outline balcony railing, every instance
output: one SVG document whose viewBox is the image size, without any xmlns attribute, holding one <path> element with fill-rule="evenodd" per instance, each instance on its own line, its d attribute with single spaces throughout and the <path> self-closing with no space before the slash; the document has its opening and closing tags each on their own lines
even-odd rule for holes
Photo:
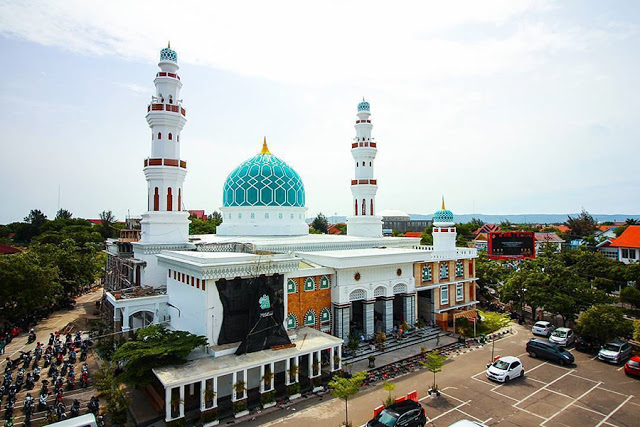
<svg viewBox="0 0 640 427">
<path fill-rule="evenodd" d="M 179 113 L 183 116 L 186 116 L 186 110 L 182 107 L 178 105 L 166 104 L 159 103 L 155 103 L 148 105 L 148 107 L 147 112 L 154 111 L 167 111 L 172 112 Z"/>
<path fill-rule="evenodd" d="M 351 180 L 351 185 L 377 185 L 377 180 L 375 179 L 367 180 L 369 179 L 366 179 L 362 180 Z"/>
<path fill-rule="evenodd" d="M 148 158 L 144 160 L 144 167 L 151 166 L 166 166 L 179 167 L 185 169 L 187 168 L 187 162 L 182 160 L 175 159 L 157 158 Z"/>
<path fill-rule="evenodd" d="M 175 78 L 179 80 L 180 80 L 180 78 L 177 74 L 173 73 L 163 72 L 158 72 L 157 75 L 157 77 L 168 77 Z"/>
<path fill-rule="evenodd" d="M 352 148 L 365 147 L 369 148 L 367 147 L 375 148 L 377 147 L 377 143 L 375 142 L 355 142 L 357 143 L 352 143 Z"/>
</svg>

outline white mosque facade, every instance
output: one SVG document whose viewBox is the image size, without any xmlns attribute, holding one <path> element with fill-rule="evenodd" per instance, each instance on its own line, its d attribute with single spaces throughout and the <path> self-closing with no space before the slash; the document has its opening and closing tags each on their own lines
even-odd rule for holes
<svg viewBox="0 0 640 427">
<path fill-rule="evenodd" d="M 186 111 L 181 100 L 176 51 L 163 48 L 155 83 L 156 91 L 147 109 L 147 121 L 152 131 L 151 156 L 144 161 L 144 171 L 148 186 L 148 209 L 142 216 L 140 239 L 121 239 L 108 242 L 106 297 L 116 330 L 131 331 L 150 324 L 164 324 L 169 328 L 206 336 L 209 346 L 185 365 L 154 370 L 164 392 L 166 422 L 182 417 L 195 404 L 202 412 L 247 399 L 250 392 L 237 392 L 232 385 L 244 380 L 247 389 L 265 393 L 297 383 L 311 386 L 342 367 L 343 346 L 353 335 L 369 339 L 379 332 L 390 333 L 396 325 L 415 325 L 418 319 L 445 329 L 457 318 L 475 316 L 475 249 L 455 247 L 456 231 L 452 213 L 443 206 L 434 216 L 434 246 L 421 246 L 419 238 L 382 237 L 382 218 L 376 215 L 375 197 L 378 186 L 374 173 L 377 143 L 371 136 L 372 127 L 369 103 L 364 100 L 357 105 L 356 135 L 351 144 L 355 173 L 350 185 L 353 197 L 347 224 L 347 235 L 310 235 L 306 219 L 305 189 L 301 176 L 290 166 L 270 152 L 265 138 L 261 151 L 232 170 L 223 185 L 223 222 L 214 235 L 188 235 L 188 215 L 183 205 L 187 162 L 180 157 L 180 133 L 186 123 Z M 206 400 L 206 389 L 215 391 L 214 397 Z M 265 372 L 273 373 L 269 381 L 263 381 Z M 294 364 L 299 372 L 291 375 Z M 261 335 L 257 330 L 271 331 Z"/>
</svg>

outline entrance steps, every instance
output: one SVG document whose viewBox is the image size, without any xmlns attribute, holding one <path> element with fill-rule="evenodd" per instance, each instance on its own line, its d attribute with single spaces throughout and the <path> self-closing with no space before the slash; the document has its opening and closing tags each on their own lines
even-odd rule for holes
<svg viewBox="0 0 640 427">
<path fill-rule="evenodd" d="M 428 326 L 423 328 L 410 331 L 403 338 L 397 338 L 389 334 L 385 342 L 385 347 L 383 351 L 378 344 L 374 348 L 367 342 L 361 343 L 355 352 L 348 351 L 343 358 L 343 362 L 349 364 L 366 359 L 371 355 L 375 356 L 424 342 L 434 339 L 443 332 L 440 328 L 433 326 Z"/>
</svg>

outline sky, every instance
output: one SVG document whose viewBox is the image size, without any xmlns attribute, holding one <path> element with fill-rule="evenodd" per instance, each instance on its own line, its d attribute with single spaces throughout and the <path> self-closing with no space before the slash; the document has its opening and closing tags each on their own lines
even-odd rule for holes
<svg viewBox="0 0 640 427">
<path fill-rule="evenodd" d="M 188 121 L 181 135 L 181 158 L 189 162 L 183 200 L 187 209 L 219 210 L 224 179 L 237 165 L 259 152 L 265 135 L 271 152 L 292 166 L 302 177 L 306 189 L 307 215 L 349 215 L 352 204 L 350 181 L 354 175 L 351 147 L 357 103 L 364 97 L 371 103 L 373 134 L 379 145 L 374 174 L 378 180 L 377 207 L 427 215 L 439 208 L 442 195 L 453 213 L 515 214 L 520 213 L 572 213 L 584 208 L 592 213 L 633 214 L 640 213 L 640 150 L 638 124 L 640 2 L 628 1 L 551 1 L 519 0 L 383 2 L 369 1 L 170 2 L 166 1 L 0 1 L 0 51 L 2 55 L 0 137 L 0 224 L 22 220 L 31 209 L 40 209 L 52 218 L 59 206 L 79 217 L 96 218 L 102 210 L 112 210 L 118 219 L 139 215 L 147 208 L 143 161 L 151 152 L 151 132 L 145 119 L 160 51 L 169 41 L 177 53 L 183 87 L 181 93 Z"/>
</svg>

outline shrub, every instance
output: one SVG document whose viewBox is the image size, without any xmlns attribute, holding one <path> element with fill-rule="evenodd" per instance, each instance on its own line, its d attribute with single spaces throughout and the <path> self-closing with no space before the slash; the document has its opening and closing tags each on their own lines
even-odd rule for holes
<svg viewBox="0 0 640 427">
<path fill-rule="evenodd" d="M 269 391 L 271 392 L 263 393 L 261 397 L 261 402 L 263 405 L 266 404 L 274 402 L 275 398 L 275 391 Z"/>
<path fill-rule="evenodd" d="M 477 311 L 483 317 L 482 321 L 478 323 L 477 330 L 478 333 L 491 333 L 510 325 L 510 320 L 508 314 L 502 314 L 494 312 L 487 312 Z"/>
<path fill-rule="evenodd" d="M 233 411 L 234 413 L 238 413 L 243 411 L 247 409 L 247 405 L 245 400 L 243 399 L 244 400 L 237 401 L 233 403 Z"/>
<path fill-rule="evenodd" d="M 186 421 L 184 417 L 179 419 L 171 421 L 167 423 L 167 427 L 186 427 Z"/>
<path fill-rule="evenodd" d="M 294 395 L 300 393 L 300 385 L 299 383 L 295 383 L 288 386 L 287 387 L 287 393 L 289 396 Z"/>
<path fill-rule="evenodd" d="M 214 421 L 218 419 L 218 413 L 217 408 L 215 408 L 202 412 L 200 418 L 201 422 L 206 423 Z"/>
</svg>

